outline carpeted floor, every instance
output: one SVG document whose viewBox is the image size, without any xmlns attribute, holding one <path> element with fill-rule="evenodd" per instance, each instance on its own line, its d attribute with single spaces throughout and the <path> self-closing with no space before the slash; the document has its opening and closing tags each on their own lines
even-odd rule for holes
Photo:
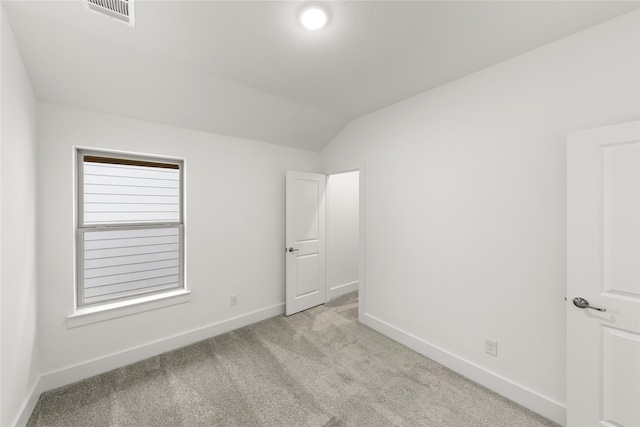
<svg viewBox="0 0 640 427">
<path fill-rule="evenodd" d="M 289 317 L 280 316 L 45 393 L 41 397 L 28 423 L 28 427 L 57 426 L 65 427 L 124 426 L 183 427 L 198 426 L 361 426 L 366 427 L 391 426 L 552 426 L 556 424 L 460 376 L 357 322 L 357 293 L 352 293 L 326 304 Z"/>
</svg>

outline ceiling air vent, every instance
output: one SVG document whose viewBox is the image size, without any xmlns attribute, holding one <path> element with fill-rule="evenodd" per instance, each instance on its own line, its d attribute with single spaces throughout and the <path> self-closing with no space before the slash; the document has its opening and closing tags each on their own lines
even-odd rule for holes
<svg viewBox="0 0 640 427">
<path fill-rule="evenodd" d="M 84 0 L 87 7 L 91 10 L 132 26 L 134 26 L 134 13 L 133 0 Z"/>
</svg>

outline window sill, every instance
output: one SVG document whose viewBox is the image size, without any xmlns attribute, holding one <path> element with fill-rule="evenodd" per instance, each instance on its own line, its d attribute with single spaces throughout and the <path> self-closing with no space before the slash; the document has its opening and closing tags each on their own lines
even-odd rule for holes
<svg viewBox="0 0 640 427">
<path fill-rule="evenodd" d="M 117 302 L 96 307 L 82 308 L 76 309 L 75 313 L 67 317 L 67 329 L 72 328 L 138 313 L 187 302 L 190 300 L 190 291 L 181 289 L 171 292 L 147 296 L 131 300 Z"/>
</svg>

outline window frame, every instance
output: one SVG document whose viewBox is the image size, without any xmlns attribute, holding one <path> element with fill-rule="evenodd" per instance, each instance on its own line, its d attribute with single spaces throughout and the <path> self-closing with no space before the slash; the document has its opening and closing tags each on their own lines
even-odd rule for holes
<svg viewBox="0 0 640 427">
<path fill-rule="evenodd" d="M 122 302 L 135 303 L 136 299 L 147 300 L 149 296 L 156 296 L 164 294 L 173 294 L 177 291 L 187 291 L 185 280 L 185 265 L 184 182 L 184 159 L 180 159 L 143 154 L 136 154 L 94 149 L 76 148 L 76 212 L 76 281 L 75 304 L 76 309 L 83 309 L 104 306 L 111 306 Z M 172 288 L 146 292 L 142 292 L 132 295 L 88 303 L 84 301 L 85 282 L 84 273 L 84 233 L 89 232 L 153 229 L 161 229 L 164 228 L 178 228 L 178 286 Z M 156 222 L 138 222 L 111 224 L 84 224 L 84 171 L 85 157 L 98 157 L 109 159 L 147 163 L 137 165 L 142 167 L 154 164 L 176 165 L 179 172 L 179 221 L 175 222 L 160 221 Z"/>
</svg>

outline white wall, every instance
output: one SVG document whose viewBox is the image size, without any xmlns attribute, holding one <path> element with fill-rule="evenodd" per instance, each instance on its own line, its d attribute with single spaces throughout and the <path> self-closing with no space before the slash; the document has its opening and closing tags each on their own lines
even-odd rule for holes
<svg viewBox="0 0 640 427">
<path fill-rule="evenodd" d="M 2 122 L 0 151 L 1 165 L 0 189 L 2 202 L 0 219 L 1 249 L 0 285 L 1 301 L 1 356 L 0 375 L 1 379 L 0 426 L 11 426 L 27 405 L 37 382 L 39 373 L 38 358 L 37 297 L 36 240 L 36 120 L 37 102 L 26 73 L 9 24 L 0 5 L 1 22 L 1 102 Z"/>
<path fill-rule="evenodd" d="M 286 169 L 318 171 L 319 154 L 300 150 L 49 104 L 40 104 L 38 112 L 39 140 L 40 266 L 41 272 L 40 329 L 41 368 L 46 389 L 168 349 L 178 344 L 184 345 L 193 339 L 202 339 L 213 333 L 242 325 L 236 318 L 246 316 L 249 321 L 255 320 L 251 313 L 259 312 L 267 316 L 283 312 L 284 290 L 284 173 Z M 192 293 L 190 302 L 70 329 L 66 328 L 66 317 L 74 312 L 74 170 L 73 157 L 74 145 L 185 158 L 186 218 L 186 266 L 187 284 Z M 231 294 L 238 295 L 238 305 L 230 308 L 229 301 Z M 228 321 L 227 326 L 217 330 L 214 325 Z M 137 351 L 147 345 L 150 351 Z M 168 345 L 155 345 L 168 340 Z M 179 340 L 185 333 L 189 338 Z"/>
<path fill-rule="evenodd" d="M 326 278 L 329 291 L 332 298 L 357 289 L 358 283 L 358 253 L 359 231 L 359 171 L 343 173 L 328 176 L 327 185 L 327 271 Z"/>
<path fill-rule="evenodd" d="M 366 271 L 365 322 L 451 365 L 493 386 L 530 398 L 529 405 L 562 422 L 565 397 L 565 172 L 565 137 L 569 131 L 634 120 L 640 116 L 639 88 L 640 14 L 636 11 L 355 120 L 322 152 L 321 165 L 326 172 L 347 170 L 365 162 Z M 498 340 L 498 358 L 484 353 L 484 337 Z"/>
</svg>

